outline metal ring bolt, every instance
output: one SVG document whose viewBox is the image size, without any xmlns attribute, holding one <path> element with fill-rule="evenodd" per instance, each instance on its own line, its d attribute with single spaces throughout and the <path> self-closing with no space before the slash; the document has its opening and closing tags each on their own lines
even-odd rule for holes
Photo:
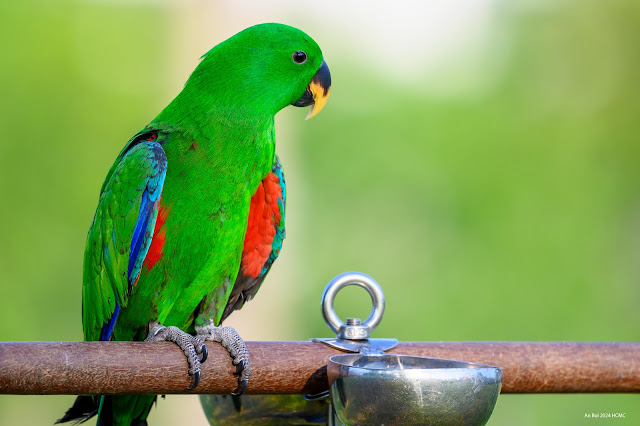
<svg viewBox="0 0 640 426">
<path fill-rule="evenodd" d="M 322 295 L 322 311 L 324 319 L 332 331 L 338 333 L 338 338 L 357 339 L 365 339 L 369 337 L 369 332 L 373 331 L 379 324 L 383 316 L 385 305 L 385 301 L 382 289 L 374 279 L 364 273 L 354 272 L 347 272 L 337 276 L 328 283 Z M 350 320 L 346 325 L 337 315 L 334 309 L 334 301 L 337 294 L 341 289 L 350 285 L 355 285 L 364 288 L 369 294 L 372 300 L 372 311 L 365 321 L 361 324 Z M 353 329 L 350 334 L 348 329 Z"/>
</svg>

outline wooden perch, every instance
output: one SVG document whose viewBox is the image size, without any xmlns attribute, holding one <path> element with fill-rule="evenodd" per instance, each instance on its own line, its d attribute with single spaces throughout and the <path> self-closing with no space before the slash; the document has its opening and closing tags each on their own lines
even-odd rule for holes
<svg viewBox="0 0 640 426">
<path fill-rule="evenodd" d="M 181 350 L 173 343 L 111 342 L 0 342 L 0 394 L 166 394 L 185 393 L 192 380 L 187 373 L 187 362 Z M 426 356 L 475 362 L 503 367 L 503 393 L 557 392 L 640 392 L 640 343 L 522 342 L 445 342 L 441 343 L 401 343 L 389 353 Z M 343 353 L 319 343 L 305 342 L 246 342 L 251 358 L 251 377 L 246 394 L 316 393 L 327 388 L 326 365 L 330 356 Z M 203 365 L 201 383 L 192 393 L 229 393 L 237 387 L 229 354 L 217 344 L 208 341 L 209 357 Z"/>
</svg>

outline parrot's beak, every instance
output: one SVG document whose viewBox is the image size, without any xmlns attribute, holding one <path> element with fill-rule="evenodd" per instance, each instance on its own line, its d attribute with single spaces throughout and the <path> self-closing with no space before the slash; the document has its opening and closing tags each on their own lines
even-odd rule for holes
<svg viewBox="0 0 640 426">
<path fill-rule="evenodd" d="M 301 98 L 292 105 L 301 107 L 306 106 L 310 106 L 310 111 L 306 118 L 308 120 L 320 112 L 326 103 L 329 97 L 331 82 L 331 76 L 328 66 L 324 60 L 321 66 L 316 73 Z"/>
</svg>

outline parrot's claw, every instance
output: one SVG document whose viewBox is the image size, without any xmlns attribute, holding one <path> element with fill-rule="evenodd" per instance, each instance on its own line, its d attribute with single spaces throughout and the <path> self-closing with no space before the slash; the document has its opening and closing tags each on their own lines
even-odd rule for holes
<svg viewBox="0 0 640 426">
<path fill-rule="evenodd" d="M 199 384 L 201 373 L 201 364 L 206 360 L 208 352 L 204 341 L 199 337 L 190 335 L 176 327 L 170 326 L 169 328 L 156 323 L 150 325 L 150 331 L 144 342 L 170 341 L 176 343 L 183 351 L 187 359 L 189 367 L 188 374 L 193 377 L 192 384 L 185 390 L 193 390 Z"/>
<path fill-rule="evenodd" d="M 243 394 L 246 389 L 248 384 L 248 380 L 241 380 L 238 382 L 240 382 L 237 388 L 230 394 L 234 396 L 239 396 Z"/>
<path fill-rule="evenodd" d="M 237 364 L 236 369 L 235 373 L 234 371 L 234 376 L 240 376 L 244 368 L 244 360 L 242 360 Z"/>
<path fill-rule="evenodd" d="M 205 326 L 197 326 L 196 330 L 198 337 L 205 341 L 214 341 L 220 343 L 228 352 L 231 357 L 236 368 L 234 375 L 238 377 L 238 386 L 232 395 L 240 395 L 246 390 L 250 376 L 249 353 L 243 340 L 239 335 L 236 330 L 231 327 L 216 327 L 211 323 Z"/>
<path fill-rule="evenodd" d="M 203 363 L 205 362 L 208 356 L 208 350 L 205 344 L 203 343 L 201 350 L 201 357 L 200 362 Z"/>
<path fill-rule="evenodd" d="M 245 370 L 245 361 L 241 360 L 236 367 L 236 371 L 234 372 L 234 376 L 239 377 L 239 383 L 238 387 L 231 395 L 242 395 L 246 389 L 248 382 L 248 375 L 243 380 L 242 374 Z"/>
<path fill-rule="evenodd" d="M 199 383 L 201 374 L 201 372 L 202 371 L 198 370 L 193 374 L 193 381 L 191 386 L 185 389 L 189 391 L 195 389 Z"/>
</svg>

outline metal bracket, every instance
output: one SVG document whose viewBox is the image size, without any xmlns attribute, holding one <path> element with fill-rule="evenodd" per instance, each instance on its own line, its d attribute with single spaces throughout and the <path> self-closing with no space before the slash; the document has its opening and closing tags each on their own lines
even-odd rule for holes
<svg viewBox="0 0 640 426">
<path fill-rule="evenodd" d="M 376 339 L 370 339 L 362 341 L 355 341 L 346 339 L 314 338 L 311 341 L 325 344 L 333 348 L 347 352 L 358 353 L 365 355 L 381 355 L 386 351 L 391 349 L 397 346 L 398 340 L 396 339 L 384 339 L 380 338 Z"/>
</svg>

